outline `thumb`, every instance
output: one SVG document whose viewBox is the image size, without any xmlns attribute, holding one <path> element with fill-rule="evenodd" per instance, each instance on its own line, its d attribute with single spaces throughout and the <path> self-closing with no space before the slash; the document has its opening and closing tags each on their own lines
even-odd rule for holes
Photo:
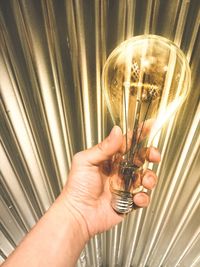
<svg viewBox="0 0 200 267">
<path fill-rule="evenodd" d="M 114 126 L 111 131 L 108 137 L 103 140 L 102 142 L 91 148 L 87 150 L 83 151 L 79 153 L 79 162 L 82 163 L 88 163 L 92 165 L 97 165 L 101 163 L 106 160 L 110 159 L 113 155 L 119 151 L 123 141 L 123 137 L 122 132 L 119 126 Z"/>
</svg>

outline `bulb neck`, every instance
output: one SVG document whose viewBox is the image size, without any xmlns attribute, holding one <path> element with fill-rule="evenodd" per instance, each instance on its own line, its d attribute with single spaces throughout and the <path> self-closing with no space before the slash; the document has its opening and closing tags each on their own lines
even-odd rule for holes
<svg viewBox="0 0 200 267">
<path fill-rule="evenodd" d="M 111 205 L 114 210 L 118 213 L 125 214 L 131 212 L 133 208 L 133 194 L 129 192 L 118 191 L 114 190 L 113 192 L 112 190 L 112 196 Z"/>
</svg>

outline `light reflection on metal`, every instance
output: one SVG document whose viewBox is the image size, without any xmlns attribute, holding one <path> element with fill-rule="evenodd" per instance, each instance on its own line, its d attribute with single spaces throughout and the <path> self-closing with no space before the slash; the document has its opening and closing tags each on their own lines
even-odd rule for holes
<svg viewBox="0 0 200 267">
<path fill-rule="evenodd" d="M 121 266 L 125 267 L 136 266 L 189 266 L 196 267 L 200 265 L 199 243 L 199 186 L 200 160 L 199 89 L 200 79 L 199 72 L 200 64 L 199 60 L 200 42 L 199 35 L 200 15 L 199 0 L 186 1 L 160 1 L 156 0 L 138 1 L 81 1 L 63 0 L 59 1 L 47 0 L 42 1 L 16 0 L 1 0 L 0 5 L 0 132 L 1 136 L 0 157 L 0 222 L 0 263 L 4 260 L 31 227 L 57 196 L 66 178 L 71 162 L 72 154 L 101 140 L 110 131 L 110 119 L 106 112 L 101 92 L 101 77 L 102 67 L 108 55 L 119 43 L 133 36 L 147 33 L 161 35 L 176 42 L 188 57 L 192 72 L 192 94 L 179 113 L 178 120 L 174 117 L 175 125 L 169 124 L 160 135 L 159 147 L 163 150 L 162 162 L 158 167 L 150 165 L 159 175 L 159 183 L 151 195 L 151 203 L 148 209 L 139 210 L 127 216 L 124 222 L 106 233 L 96 236 L 86 247 L 78 263 L 78 267 L 89 266 Z"/>
</svg>

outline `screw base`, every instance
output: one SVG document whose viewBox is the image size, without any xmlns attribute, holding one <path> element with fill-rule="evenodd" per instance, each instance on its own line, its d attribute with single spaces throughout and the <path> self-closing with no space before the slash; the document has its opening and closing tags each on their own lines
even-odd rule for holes
<svg viewBox="0 0 200 267">
<path fill-rule="evenodd" d="M 112 192 L 112 196 L 111 205 L 114 210 L 118 213 L 125 214 L 131 212 L 133 208 L 133 195 L 130 193 L 129 192 L 115 191 L 116 192 Z"/>
</svg>

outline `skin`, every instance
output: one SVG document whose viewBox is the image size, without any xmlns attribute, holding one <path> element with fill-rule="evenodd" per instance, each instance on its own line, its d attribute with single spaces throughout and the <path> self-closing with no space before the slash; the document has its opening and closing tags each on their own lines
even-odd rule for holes
<svg viewBox="0 0 200 267">
<path fill-rule="evenodd" d="M 77 260 L 83 248 L 90 238 L 96 234 L 105 231 L 109 229 L 123 220 L 124 216 L 116 213 L 110 205 L 111 195 L 109 188 L 109 172 L 105 172 L 105 167 L 110 161 L 113 155 L 122 151 L 124 139 L 120 128 L 115 126 L 108 137 L 101 143 L 87 150 L 79 152 L 74 156 L 71 170 L 68 177 L 67 183 L 62 192 L 55 202 L 20 244 L 3 265 L 3 267 L 9 267 L 13 266 L 18 267 L 36 267 L 40 266 L 57 267 L 75 266 Z M 143 186 L 151 191 L 156 184 L 157 180 L 156 176 L 151 170 L 147 170 L 143 173 L 142 182 Z M 146 160 L 157 163 L 160 161 L 160 153 L 154 148 L 148 148 L 144 154 L 144 150 L 140 159 Z M 134 203 L 139 207 L 147 207 L 149 203 L 149 196 L 145 193 L 137 193 L 134 197 Z"/>
</svg>

